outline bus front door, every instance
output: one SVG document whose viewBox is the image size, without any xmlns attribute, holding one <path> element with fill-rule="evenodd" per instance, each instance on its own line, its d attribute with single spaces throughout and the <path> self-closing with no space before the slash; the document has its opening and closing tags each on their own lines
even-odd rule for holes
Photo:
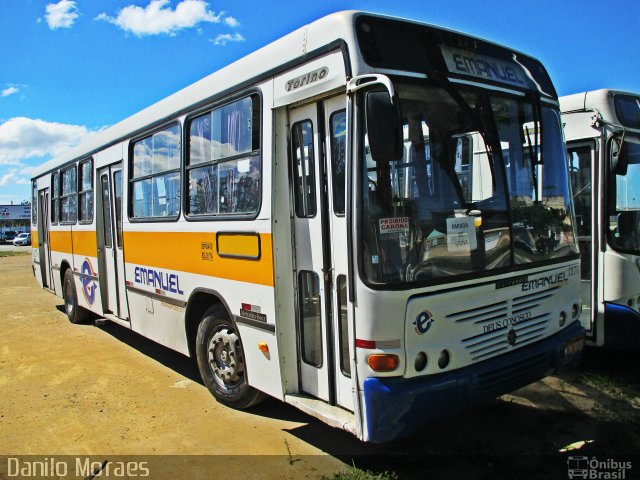
<svg viewBox="0 0 640 480">
<path fill-rule="evenodd" d="M 48 212 L 49 200 L 49 189 L 44 189 L 39 192 L 38 199 L 38 209 L 37 230 L 40 268 L 43 287 L 54 288 L 51 275 L 52 275 L 50 257 L 49 234 L 49 216 Z"/>
<path fill-rule="evenodd" d="M 343 198 L 335 204 L 331 182 L 332 174 L 341 168 L 343 172 L 333 176 L 341 185 L 336 193 L 344 198 L 344 148 L 331 148 L 336 144 L 330 140 L 336 129 L 345 135 L 344 108 L 346 100 L 342 97 L 289 110 L 290 139 L 289 152 L 290 185 L 292 190 L 294 247 L 297 300 L 297 328 L 299 369 L 301 377 L 301 388 L 304 392 L 328 402 L 353 411 L 353 404 L 349 362 L 350 356 L 346 298 L 346 272 L 347 268 L 346 229 Z"/>
<path fill-rule="evenodd" d="M 597 279 L 598 271 L 598 264 L 597 259 L 599 248 L 598 239 L 600 222 L 594 221 L 597 217 L 593 207 L 592 198 L 598 198 L 599 193 L 592 187 L 598 187 L 597 183 L 593 181 L 593 169 L 595 158 L 595 146 L 593 142 L 581 142 L 567 145 L 578 237 L 581 260 L 581 294 L 582 302 L 581 321 L 588 333 L 589 338 L 595 335 L 595 320 L 598 312 L 597 281 L 593 283 L 592 279 Z"/>
<path fill-rule="evenodd" d="M 103 311 L 114 315 L 121 319 L 129 320 L 129 316 L 125 283 L 122 226 L 122 164 L 118 163 L 98 170 L 97 232 L 98 244 L 98 259 L 100 288 Z"/>
</svg>

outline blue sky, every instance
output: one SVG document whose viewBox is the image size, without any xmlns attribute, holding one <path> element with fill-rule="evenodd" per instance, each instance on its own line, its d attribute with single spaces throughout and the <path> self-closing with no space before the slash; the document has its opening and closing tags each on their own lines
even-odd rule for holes
<svg viewBox="0 0 640 480">
<path fill-rule="evenodd" d="M 546 65 L 560 95 L 600 88 L 612 88 L 640 92 L 640 0 L 474 0 L 390 0 L 305 2 L 286 0 L 274 2 L 215 0 L 51 0 L 1 0 L 0 11 L 0 204 L 28 200 L 31 169 L 80 141 L 94 131 L 107 127 L 297 28 L 324 15 L 340 10 L 360 9 L 414 19 L 476 35 L 534 55 Z"/>
</svg>

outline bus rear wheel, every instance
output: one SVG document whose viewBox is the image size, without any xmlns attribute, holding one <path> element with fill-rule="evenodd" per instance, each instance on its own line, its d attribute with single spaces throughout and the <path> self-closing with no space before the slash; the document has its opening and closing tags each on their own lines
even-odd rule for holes
<svg viewBox="0 0 640 480">
<path fill-rule="evenodd" d="M 63 282 L 63 295 L 65 312 L 70 322 L 76 324 L 86 322 L 88 318 L 88 311 L 78 305 L 74 279 L 72 270 L 70 268 L 65 271 Z"/>
<path fill-rule="evenodd" d="M 205 313 L 198 327 L 196 339 L 196 353 L 198 366 L 202 379 L 217 401 L 227 406 L 238 409 L 248 409 L 261 401 L 266 397 L 263 393 L 248 385 L 246 381 L 246 372 L 243 349 L 236 328 L 222 305 L 218 304 L 208 309 Z"/>
</svg>

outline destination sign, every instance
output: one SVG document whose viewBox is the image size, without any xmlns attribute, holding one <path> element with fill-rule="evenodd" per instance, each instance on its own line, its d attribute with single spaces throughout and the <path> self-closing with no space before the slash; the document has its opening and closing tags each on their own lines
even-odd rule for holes
<svg viewBox="0 0 640 480">
<path fill-rule="evenodd" d="M 528 88 L 532 85 L 522 66 L 514 62 L 510 62 L 443 45 L 442 44 L 441 50 L 449 72 L 502 83 L 520 87 Z"/>
</svg>

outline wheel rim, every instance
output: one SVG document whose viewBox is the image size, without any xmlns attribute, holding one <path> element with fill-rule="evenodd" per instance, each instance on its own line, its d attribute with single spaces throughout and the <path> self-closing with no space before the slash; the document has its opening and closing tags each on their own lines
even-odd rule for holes
<svg viewBox="0 0 640 480">
<path fill-rule="evenodd" d="M 72 315 L 74 310 L 74 301 L 72 289 L 70 287 L 67 282 L 66 288 L 64 290 L 65 307 L 68 315 Z"/>
<path fill-rule="evenodd" d="M 236 333 L 228 326 L 220 326 L 214 333 L 209 342 L 208 349 L 208 359 L 209 365 L 218 383 L 225 388 L 232 388 L 241 384 L 244 378 L 244 363 L 239 339 Z"/>
</svg>

